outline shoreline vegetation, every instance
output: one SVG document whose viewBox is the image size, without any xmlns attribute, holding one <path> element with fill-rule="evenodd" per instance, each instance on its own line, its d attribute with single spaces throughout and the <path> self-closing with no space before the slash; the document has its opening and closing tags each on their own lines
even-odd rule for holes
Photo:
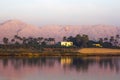
<svg viewBox="0 0 120 80">
<path fill-rule="evenodd" d="M 75 36 L 67 36 L 69 37 L 64 36 L 62 41 L 58 42 L 55 41 L 55 38 L 50 38 L 52 37 L 47 38 L 39 37 L 38 38 L 32 37 L 21 37 L 17 34 L 18 35 L 15 35 L 13 39 L 11 39 L 4 37 L 3 40 L 3 44 L 0 44 L 0 56 L 37 56 L 35 57 L 44 56 L 120 56 L 120 37 L 119 35 L 108 37 L 110 38 L 104 37 L 106 38 L 100 38 L 97 40 L 90 40 L 88 35 L 82 34 L 83 35 L 78 34 Z"/>
<path fill-rule="evenodd" d="M 11 50 L 13 49 L 9 49 L 3 50 L 5 49 L 0 49 L 0 56 L 16 56 L 20 57 L 24 56 L 28 57 L 26 56 L 30 57 L 34 57 L 47 56 L 120 56 L 120 49 L 116 49 L 104 48 L 45 48 L 44 51 L 38 50 L 23 49 L 15 49 Z"/>
</svg>

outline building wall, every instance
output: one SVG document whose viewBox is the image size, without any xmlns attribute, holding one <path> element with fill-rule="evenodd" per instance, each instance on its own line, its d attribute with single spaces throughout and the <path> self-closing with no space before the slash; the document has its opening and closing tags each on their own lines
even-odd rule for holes
<svg viewBox="0 0 120 80">
<path fill-rule="evenodd" d="M 61 46 L 67 46 L 65 47 L 73 46 L 73 42 L 61 42 Z"/>
</svg>

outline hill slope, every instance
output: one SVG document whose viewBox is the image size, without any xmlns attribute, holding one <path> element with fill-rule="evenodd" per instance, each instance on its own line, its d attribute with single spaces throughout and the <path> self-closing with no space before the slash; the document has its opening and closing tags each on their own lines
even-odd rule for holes
<svg viewBox="0 0 120 80">
<path fill-rule="evenodd" d="M 115 36 L 116 34 L 120 34 L 120 27 L 111 26 L 107 25 L 95 25 L 77 26 L 67 25 L 63 26 L 59 25 L 50 25 L 39 27 L 27 24 L 21 21 L 17 20 L 11 20 L 7 21 L 3 23 L 0 24 L 0 41 L 2 41 L 3 37 L 13 38 L 15 34 L 16 35 L 18 34 L 19 36 L 26 37 L 32 36 L 33 37 L 52 37 L 56 38 L 56 41 L 58 41 L 62 40 L 63 36 L 75 36 L 77 34 L 85 34 L 89 35 L 90 39 L 97 39 L 102 37 L 106 37 Z"/>
</svg>

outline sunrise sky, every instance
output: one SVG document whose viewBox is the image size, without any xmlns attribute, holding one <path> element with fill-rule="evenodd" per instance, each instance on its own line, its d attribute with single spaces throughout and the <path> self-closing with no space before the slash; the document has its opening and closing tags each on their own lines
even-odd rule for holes
<svg viewBox="0 0 120 80">
<path fill-rule="evenodd" d="M 69 25 L 77 25 L 100 24 L 118 25 L 120 26 L 120 0 L 0 0 L 0 22 L 2 22 L 6 20 L 13 19 L 17 19 L 36 25 L 43 25 L 52 24 Z"/>
</svg>

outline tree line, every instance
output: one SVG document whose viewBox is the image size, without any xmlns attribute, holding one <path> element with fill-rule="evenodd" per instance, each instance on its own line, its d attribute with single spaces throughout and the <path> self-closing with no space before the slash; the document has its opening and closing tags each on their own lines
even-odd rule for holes
<svg viewBox="0 0 120 80">
<path fill-rule="evenodd" d="M 10 48 L 33 48 L 38 49 L 42 47 L 54 47 L 52 46 L 57 47 L 59 46 L 60 48 L 60 44 L 57 44 L 61 42 L 57 42 L 56 44 L 55 38 L 50 38 L 52 37 L 48 38 L 38 37 L 37 38 L 31 37 L 21 37 L 17 35 L 15 35 L 13 39 L 10 39 L 6 37 L 3 38 L 3 43 L 5 44 L 0 44 L 1 49 L 2 48 L 7 48 L 5 47 Z M 100 47 L 92 44 L 98 44 L 105 48 L 119 48 L 120 46 L 120 37 L 119 35 L 113 36 L 109 37 L 111 38 L 104 37 L 106 38 L 99 38 L 99 39 L 95 41 L 96 40 L 90 40 L 88 35 L 84 34 L 82 35 L 78 34 L 75 36 L 70 36 L 66 37 L 66 36 L 63 37 L 63 41 L 69 41 L 73 42 L 74 46 L 73 47 L 87 48 L 88 47 Z"/>
<path fill-rule="evenodd" d="M 26 38 L 28 37 L 21 37 L 17 35 L 15 35 L 13 39 L 10 39 L 6 37 L 3 38 L 3 41 L 4 45 L 3 43 L 2 47 L 6 47 L 7 46 L 9 48 L 34 48 L 38 49 L 45 46 L 50 45 L 54 45 L 55 43 L 55 38 L 50 38 L 36 37 L 38 38 L 30 37 Z"/>
<path fill-rule="evenodd" d="M 84 34 L 83 35 L 77 34 L 76 36 L 72 36 L 66 37 L 64 35 L 63 40 L 64 41 L 69 41 L 73 42 L 74 45 L 78 47 L 84 48 L 91 47 L 98 47 L 102 46 L 100 47 L 109 48 L 119 48 L 120 46 L 120 36 L 118 35 L 114 36 L 110 36 L 110 38 L 104 37 L 106 38 L 100 38 L 97 40 L 90 40 L 88 35 Z M 97 46 L 95 46 L 98 44 L 101 46 Z M 93 44 L 97 44 L 95 45 Z"/>
</svg>

